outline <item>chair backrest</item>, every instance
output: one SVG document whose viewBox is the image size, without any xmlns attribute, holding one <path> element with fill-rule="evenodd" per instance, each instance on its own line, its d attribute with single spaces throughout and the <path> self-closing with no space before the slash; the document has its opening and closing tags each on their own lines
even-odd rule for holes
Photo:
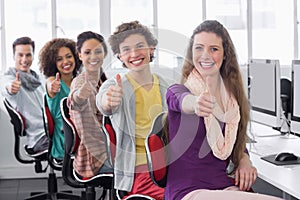
<svg viewBox="0 0 300 200">
<path fill-rule="evenodd" d="M 51 151 L 53 143 L 52 137 L 53 139 L 54 129 L 55 123 L 49 108 L 47 98 L 47 94 L 44 94 L 43 102 L 43 106 L 44 105 L 42 110 L 43 112 L 43 117 L 44 129 L 47 136 L 49 140 L 48 157 L 48 162 L 53 169 L 60 171 L 62 170 L 62 165 L 54 162 L 54 159 L 51 154 Z"/>
<path fill-rule="evenodd" d="M 114 164 L 114 161 L 116 153 L 116 134 L 111 122 L 109 116 L 103 116 L 102 129 L 106 137 L 106 142 L 107 152 L 109 160 L 113 167 Z"/>
<path fill-rule="evenodd" d="M 63 121 L 63 128 L 65 139 L 64 143 L 65 143 L 64 149 L 65 153 L 63 165 L 62 174 L 64 179 L 67 184 L 73 187 L 84 187 L 88 186 L 97 187 L 102 187 L 105 189 L 109 189 L 113 188 L 113 174 L 111 173 L 94 175 L 96 176 L 89 178 L 79 177 L 73 168 L 73 160 L 75 156 L 77 150 L 80 143 L 80 139 L 77 133 L 76 128 L 70 117 L 69 110 L 67 103 L 67 96 L 61 100 L 60 105 L 61 112 Z"/>
<path fill-rule="evenodd" d="M 16 110 L 6 98 L 5 97 L 3 101 L 5 106 L 5 107 L 10 117 L 10 121 L 13 126 L 14 130 L 15 141 L 14 146 L 14 153 L 16 158 L 20 163 L 27 164 L 35 163 L 35 171 L 38 173 L 42 173 L 46 171 L 47 167 L 43 170 L 41 162 L 47 160 L 47 152 L 35 154 L 29 154 L 25 151 L 29 157 L 25 158 L 24 156 L 22 156 L 20 145 L 21 145 L 20 138 L 26 136 L 26 125 L 25 120 L 21 113 Z M 25 150 L 26 149 L 26 145 L 24 149 Z"/>
<path fill-rule="evenodd" d="M 133 194 L 128 196 L 128 193 L 123 191 L 117 190 L 116 191 L 116 199 L 121 200 L 155 200 L 155 199 L 149 196 L 140 194 Z M 126 196 L 128 197 L 125 197 Z"/>
<path fill-rule="evenodd" d="M 70 118 L 69 109 L 67 103 L 67 97 L 64 98 L 60 100 L 60 108 L 63 122 L 64 142 L 64 158 L 62 171 L 62 175 L 65 182 L 69 185 L 76 188 L 81 188 L 85 187 L 85 185 L 76 181 L 74 176 L 73 173 L 73 159 L 80 142 L 80 140 L 76 132 L 76 129 L 71 119 Z"/>
<path fill-rule="evenodd" d="M 49 108 L 46 96 L 48 94 L 44 94 L 43 103 L 44 104 L 43 111 L 43 116 L 45 131 L 47 135 L 50 138 L 48 139 L 52 139 L 54 131 L 54 128 L 55 124 Z"/>
<path fill-rule="evenodd" d="M 36 160 L 32 159 L 25 159 L 21 156 L 20 143 L 20 137 L 26 136 L 25 123 L 24 117 L 23 117 L 21 113 L 20 113 L 14 108 L 12 106 L 9 101 L 8 101 L 5 97 L 3 101 L 5 106 L 10 117 L 10 121 L 12 125 L 13 125 L 15 138 L 14 151 L 15 156 L 18 161 L 24 164 L 31 163 L 32 163 Z"/>
<path fill-rule="evenodd" d="M 103 116 L 102 127 L 102 129 L 106 137 L 106 146 L 108 157 L 109 160 L 113 167 L 114 165 L 114 161 L 116 153 L 116 134 L 111 122 L 109 116 Z M 119 190 L 115 190 L 114 198 L 120 200 L 122 199 L 127 200 L 136 200 L 134 199 L 141 200 L 154 200 L 154 199 L 148 196 L 137 194 L 133 194 L 129 196 L 124 199 L 124 197 L 128 195 L 128 192 L 126 191 Z"/>
<path fill-rule="evenodd" d="M 6 108 L 8 113 L 10 117 L 10 121 L 14 127 L 14 131 L 16 135 L 21 137 L 26 136 L 26 131 L 25 129 L 26 125 L 25 120 L 21 113 L 19 112 L 14 108 L 12 106 L 6 98 L 4 98 L 3 103 L 4 101 L 5 108 Z"/>
<path fill-rule="evenodd" d="M 281 91 L 281 98 L 283 111 L 284 111 L 286 115 L 287 117 L 287 114 L 291 112 L 291 100 L 290 102 L 291 96 L 291 81 L 289 79 L 285 78 L 281 78 L 281 84 L 280 82 L 281 88 L 280 87 Z"/>
<path fill-rule="evenodd" d="M 69 110 L 69 108 L 67 104 L 67 97 L 66 97 L 61 100 L 60 105 L 61 112 L 63 121 L 63 128 L 65 139 L 65 152 L 73 156 L 75 154 L 80 142 L 80 139 L 78 135 L 74 124 L 70 117 Z"/>
<path fill-rule="evenodd" d="M 147 161 L 148 161 L 148 165 L 150 176 L 153 182 L 160 187 L 164 188 L 166 185 L 167 174 L 168 162 L 168 152 L 166 146 L 168 143 L 168 137 L 167 133 L 164 128 L 165 126 L 165 121 L 167 117 L 167 112 L 161 112 L 153 121 L 153 123 L 150 131 L 146 138 L 145 142 Z"/>
</svg>

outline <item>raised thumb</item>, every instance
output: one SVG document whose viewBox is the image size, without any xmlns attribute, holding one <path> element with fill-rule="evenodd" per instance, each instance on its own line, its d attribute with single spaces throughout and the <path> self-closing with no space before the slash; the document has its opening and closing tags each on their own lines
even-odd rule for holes
<svg viewBox="0 0 300 200">
<path fill-rule="evenodd" d="M 55 80 L 58 81 L 60 80 L 60 75 L 58 71 L 56 74 L 56 76 Z"/>
<path fill-rule="evenodd" d="M 122 87 L 122 82 L 120 74 L 117 74 L 116 77 L 117 85 L 121 87 Z"/>
<path fill-rule="evenodd" d="M 20 81 L 20 73 L 18 71 L 16 74 L 16 80 L 19 81 Z"/>
</svg>

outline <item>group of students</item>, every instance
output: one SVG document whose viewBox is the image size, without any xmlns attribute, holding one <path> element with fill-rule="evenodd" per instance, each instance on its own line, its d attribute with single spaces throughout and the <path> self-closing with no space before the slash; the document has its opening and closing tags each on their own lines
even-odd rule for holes
<svg viewBox="0 0 300 200">
<path fill-rule="evenodd" d="M 249 106 L 245 93 L 233 43 L 225 27 L 216 20 L 206 20 L 196 27 L 190 39 L 182 71 L 182 82 L 169 86 L 162 76 L 151 72 L 150 64 L 154 58 L 154 53 L 158 42 L 149 29 L 137 21 L 122 23 L 108 39 L 112 51 L 128 70 L 127 74 L 118 74 L 107 79 L 102 69 L 102 65 L 108 51 L 104 38 L 100 34 L 89 31 L 79 34 L 76 41 L 63 38 L 56 38 L 46 43 L 39 53 L 39 61 L 40 69 L 47 79 L 44 86 L 38 76 L 30 67 L 32 63 L 34 51 L 34 42 L 28 37 L 19 38 L 13 44 L 15 67 L 9 68 L 5 75 L 7 79 L 1 93 L 24 115 L 26 120 L 28 147 L 32 152 L 47 150 L 48 141 L 41 122 L 42 118 L 42 97 L 46 94 L 48 104 L 55 123 L 55 130 L 51 154 L 58 162 L 62 161 L 64 152 L 63 147 L 64 140 L 59 102 L 64 97 L 68 97 L 68 104 L 71 118 L 75 125 L 81 140 L 74 162 L 74 169 L 81 177 L 91 177 L 99 173 L 114 172 L 114 188 L 133 194 L 143 194 L 158 200 L 163 199 L 172 200 L 205 198 L 211 195 L 217 199 L 224 198 L 228 194 L 237 199 L 278 199 L 274 197 L 247 192 L 240 192 L 250 190 L 257 177 L 257 171 L 250 161 L 246 146 L 246 131 L 249 118 Z M 168 111 L 167 119 L 169 140 L 168 146 L 169 162 L 166 188 L 161 188 L 152 183 L 147 166 L 145 147 L 145 139 L 150 130 L 154 118 L 163 111 Z M 101 128 L 103 115 L 109 116 L 116 133 L 116 154 L 113 166 L 108 162 L 104 136 Z M 234 168 L 228 173 L 229 162 Z M 216 192 L 222 191 L 221 195 Z"/>
</svg>

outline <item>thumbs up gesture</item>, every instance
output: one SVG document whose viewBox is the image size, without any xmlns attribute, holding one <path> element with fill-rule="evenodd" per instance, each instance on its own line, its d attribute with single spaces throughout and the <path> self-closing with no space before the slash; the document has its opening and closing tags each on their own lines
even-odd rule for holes
<svg viewBox="0 0 300 200">
<path fill-rule="evenodd" d="M 18 71 L 16 74 L 16 79 L 12 82 L 10 86 L 8 86 L 8 89 L 7 87 L 9 93 L 11 94 L 15 94 L 19 92 L 21 85 L 20 77 L 20 73 Z"/>
<path fill-rule="evenodd" d="M 83 84 L 78 91 L 78 96 L 80 99 L 85 100 L 89 98 L 92 93 L 92 92 L 94 89 L 92 84 L 89 80 L 89 75 L 88 71 L 85 71 L 85 80 Z"/>
<path fill-rule="evenodd" d="M 55 79 L 51 82 L 50 87 L 50 91 L 54 93 L 58 93 L 60 90 L 61 83 L 60 82 L 60 75 L 57 71 Z"/>
<path fill-rule="evenodd" d="M 60 92 L 61 83 L 60 82 L 60 76 L 59 72 L 57 72 L 55 77 L 52 77 L 54 76 L 48 78 L 46 82 L 47 92 L 49 96 L 49 97 L 53 98 L 58 92 Z"/>
<path fill-rule="evenodd" d="M 111 85 L 108 89 L 102 101 L 104 109 L 107 110 L 113 110 L 119 106 L 122 99 L 122 95 L 123 93 L 121 77 L 118 73 L 116 76 L 116 83 L 115 85 Z"/>
<path fill-rule="evenodd" d="M 195 112 L 196 115 L 203 117 L 208 117 L 212 112 L 216 102 L 215 97 L 211 95 L 211 92 L 210 92 L 212 84 L 212 79 L 209 75 L 206 79 L 206 91 L 201 93 L 196 99 Z"/>
</svg>

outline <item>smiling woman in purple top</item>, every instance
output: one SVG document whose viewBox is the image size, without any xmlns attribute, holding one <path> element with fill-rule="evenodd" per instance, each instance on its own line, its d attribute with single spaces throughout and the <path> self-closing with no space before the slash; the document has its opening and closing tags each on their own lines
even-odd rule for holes
<svg viewBox="0 0 300 200">
<path fill-rule="evenodd" d="M 235 51 L 234 46 L 226 29 L 219 22 L 212 20 L 207 20 L 200 24 L 194 31 L 189 44 L 182 73 L 183 76 L 181 84 L 176 84 L 169 87 L 167 93 L 168 115 L 170 144 L 169 142 L 170 162 L 168 173 L 167 184 L 165 194 L 167 199 L 174 200 L 181 199 L 190 192 L 200 189 L 218 190 L 229 189 L 245 191 L 249 190 L 256 179 L 257 175 L 256 168 L 252 166 L 246 148 L 246 134 L 247 124 L 249 120 L 249 107 L 243 86 L 242 79 Z M 231 178 L 227 172 L 229 160 L 233 163 L 233 167 L 232 175 L 236 178 Z"/>
</svg>

